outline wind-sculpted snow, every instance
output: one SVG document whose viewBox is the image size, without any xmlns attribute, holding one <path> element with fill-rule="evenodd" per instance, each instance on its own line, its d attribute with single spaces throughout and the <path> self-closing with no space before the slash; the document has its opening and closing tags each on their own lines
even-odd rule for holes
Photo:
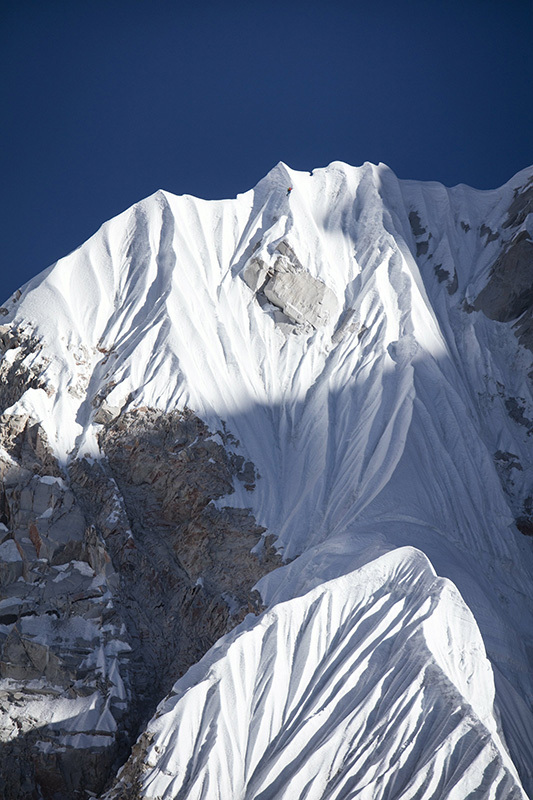
<svg viewBox="0 0 533 800">
<path fill-rule="evenodd" d="M 24 371 L 40 376 L 5 413 L 38 419 L 59 461 L 102 457 L 97 439 L 102 424 L 145 406 L 167 412 L 189 408 L 213 430 L 227 430 L 260 475 L 253 489 L 236 480 L 234 493 L 215 502 L 252 510 L 255 520 L 272 536 L 287 565 L 265 576 L 257 586 L 273 615 L 282 601 L 303 612 L 303 596 L 399 547 L 414 546 L 425 554 L 438 574 L 454 582 L 478 625 L 496 681 L 495 716 L 472 722 L 461 721 L 444 736 L 434 767 L 435 779 L 459 787 L 478 773 L 469 760 L 478 745 L 487 768 L 481 785 L 487 796 L 505 797 L 501 756 L 496 720 L 527 791 L 533 791 L 533 672 L 533 560 L 531 541 L 516 530 L 533 530 L 532 355 L 517 340 L 512 322 L 499 322 L 484 304 L 495 292 L 482 293 L 517 238 L 525 242 L 533 231 L 529 206 L 531 170 L 525 170 L 500 189 L 488 192 L 398 180 L 384 165 L 355 168 L 336 162 L 309 175 L 280 164 L 252 190 L 232 200 L 210 202 L 158 192 L 104 225 L 87 243 L 30 283 L 7 303 L 1 330 L 19 329 L 42 343 L 42 349 L 24 357 Z M 435 661 L 449 678 L 438 657 L 439 641 L 424 634 L 428 657 L 408 668 L 397 663 L 390 678 L 406 687 L 399 703 L 405 714 L 397 734 L 409 752 L 410 730 L 416 731 L 413 752 L 431 754 L 433 722 L 451 712 L 446 688 L 429 697 L 416 681 Z M 198 706 L 198 715 L 214 719 L 222 683 L 236 673 L 230 657 L 239 637 L 218 662 L 221 677 L 210 686 L 209 709 Z M 280 772 L 249 797 L 282 797 L 283 769 L 275 756 Z M 386 775 L 379 797 L 401 797 L 385 756 L 376 768 Z M 336 729 L 331 704 L 312 722 L 325 731 Z M 281 720 L 285 701 L 278 703 L 275 675 L 266 699 Z M 355 760 L 366 758 L 362 731 L 351 733 Z M 473 700 L 461 682 L 454 684 L 459 709 Z M 211 780 L 214 760 L 228 757 L 209 739 Z M 301 797 L 318 792 L 308 768 Z M 275 275 L 284 301 L 263 286 Z M 206 753 L 198 741 L 190 757 L 198 765 Z M 509 288 L 511 309 L 523 308 L 528 296 L 516 299 Z M 436 717 L 421 711 L 416 703 L 435 703 Z M 305 295 L 305 302 L 290 304 L 293 287 Z M 314 297 L 328 297 L 327 308 L 311 308 Z M 449 796 L 428 785 L 421 797 Z M 475 668 L 482 671 L 486 662 L 479 648 Z M 410 677 L 415 700 L 408 710 Z M 172 736 L 164 758 L 173 759 Z M 289 668 L 282 681 L 297 680 Z M 519 284 L 527 296 L 527 274 Z M 458 787 L 450 797 L 468 796 Z M 375 720 L 366 705 L 368 727 Z"/>
<path fill-rule="evenodd" d="M 111 797 L 132 797 L 137 790 L 146 798 L 186 798 L 190 800 L 293 798 L 328 800 L 335 798 L 418 798 L 525 798 L 510 759 L 499 739 L 492 711 L 494 690 L 491 671 L 475 621 L 451 582 L 437 578 L 422 553 L 408 547 L 384 556 L 357 571 L 324 584 L 300 598 L 279 604 L 258 620 L 248 618 L 238 631 L 228 636 L 177 684 L 171 696 L 160 706 L 145 735 L 150 742 L 142 756 L 142 763 L 129 763 Z"/>
</svg>

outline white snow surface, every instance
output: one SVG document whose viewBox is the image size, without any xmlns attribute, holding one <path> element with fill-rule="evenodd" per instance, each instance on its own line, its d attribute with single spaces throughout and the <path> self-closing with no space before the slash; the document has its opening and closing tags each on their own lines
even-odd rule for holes
<svg viewBox="0 0 533 800">
<path fill-rule="evenodd" d="M 236 481 L 235 492 L 219 503 L 249 507 L 291 563 L 267 575 L 258 586 L 269 611 L 258 620 L 248 620 L 184 677 L 154 723 L 161 752 L 145 782 L 147 797 L 445 797 L 523 797 L 507 749 L 527 791 L 533 792 L 532 547 L 512 523 L 533 479 L 529 431 L 508 415 L 505 398 L 519 398 L 527 418 L 533 421 L 533 401 L 527 373 L 533 368 L 531 353 L 520 347 L 511 326 L 463 310 L 487 283 L 490 267 L 512 232 L 503 226 L 513 195 L 533 174 L 526 169 L 498 190 L 486 191 L 399 180 L 385 165 L 353 167 L 337 162 L 312 173 L 297 172 L 280 163 L 256 187 L 233 200 L 207 201 L 160 191 L 104 225 L 88 242 L 26 285 L 8 304 L 2 323 L 20 326 L 40 338 L 45 348 L 34 357 L 49 386 L 28 391 L 7 413 L 28 413 L 40 420 L 59 458 L 99 457 L 92 399 L 104 393 L 109 407 L 191 408 L 215 431 L 226 425 L 261 476 L 251 495 Z M 333 290 L 340 309 L 324 328 L 294 330 L 273 306 L 261 304 L 241 276 L 253 256 L 273 265 L 281 242 L 289 245 L 301 268 Z M 523 468 L 514 470 L 512 488 L 504 491 L 493 461 L 495 450 L 513 453 Z M 408 213 L 415 211 L 424 234 L 414 234 Z M 238 721 L 234 698 L 246 708 L 248 723 Z M 500 235 L 494 242 L 479 234 L 483 224 Z M 387 681 L 393 686 L 383 702 L 375 704 Z M 447 285 L 434 274 L 437 266 L 451 276 Z M 347 695 L 345 716 L 334 698 Z M 383 749 L 370 744 L 384 732 Z M 398 575 L 398 595 L 390 586 Z"/>
<path fill-rule="evenodd" d="M 509 799 L 523 797 L 513 765 L 500 741 L 492 712 L 493 678 L 476 623 L 452 583 L 436 577 L 425 555 L 412 548 L 400 548 L 349 574 L 320 585 L 303 597 L 278 604 L 258 621 L 253 618 L 215 648 L 175 686 L 175 694 L 161 704 L 148 732 L 153 736 L 146 758 L 142 783 L 146 798 L 208 800 L 215 798 L 301 798 L 326 800 L 352 797 L 378 799 L 494 797 Z"/>
</svg>

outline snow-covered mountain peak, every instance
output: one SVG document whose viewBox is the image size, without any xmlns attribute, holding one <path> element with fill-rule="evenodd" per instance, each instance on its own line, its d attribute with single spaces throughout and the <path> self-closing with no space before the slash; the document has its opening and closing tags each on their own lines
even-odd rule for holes
<svg viewBox="0 0 533 800">
<path fill-rule="evenodd" d="M 218 606 L 206 615 L 219 637 L 225 613 L 236 623 L 248 605 L 257 612 L 256 584 L 267 616 L 249 618 L 183 681 L 162 709 L 173 730 L 153 724 L 162 761 L 145 748 L 127 764 L 126 776 L 147 765 L 157 774 L 138 796 L 173 796 L 179 784 L 183 797 L 209 797 L 183 778 L 210 787 L 224 764 L 251 747 L 239 776 L 224 774 L 222 796 L 283 797 L 291 784 L 281 778 L 294 762 L 263 733 L 251 742 L 227 720 L 227 706 L 242 668 L 254 726 L 283 739 L 284 708 L 269 691 L 275 659 L 285 660 L 289 692 L 310 691 L 312 680 L 343 682 L 342 659 L 333 670 L 337 617 L 331 617 L 330 589 L 352 622 L 346 641 L 374 664 L 377 683 L 389 681 L 382 639 L 373 633 L 372 622 L 424 642 L 424 660 L 396 661 L 390 678 L 399 693 L 390 695 L 379 724 L 398 739 L 398 750 L 373 765 L 361 760 L 358 781 L 371 773 L 380 785 L 360 797 L 467 797 L 467 789 L 484 797 L 523 797 L 506 748 L 527 787 L 533 761 L 533 685 L 531 678 L 533 559 L 528 534 L 533 530 L 531 435 L 533 431 L 531 277 L 533 170 L 525 170 L 499 189 L 487 191 L 400 180 L 384 164 L 353 167 L 338 161 L 309 174 L 279 163 L 252 189 L 230 200 L 208 201 L 159 191 L 103 225 L 91 239 L 23 287 L 2 308 L 3 440 L 6 476 L 40 452 L 40 476 L 49 468 L 70 478 L 80 505 L 93 521 L 89 525 L 110 543 L 113 560 L 123 577 L 150 564 L 161 598 L 147 581 L 143 586 L 158 610 L 183 590 L 187 621 L 195 593 Z M 59 508 L 59 489 L 45 489 L 31 478 L 32 507 L 11 512 L 19 527 L 5 535 L 25 552 L 53 552 L 42 495 Z M 373 711 L 356 700 L 351 718 L 340 721 L 333 702 L 298 720 L 336 742 L 355 721 L 372 732 Z M 330 768 L 349 781 L 336 783 L 307 765 L 297 778 L 309 782 L 308 797 L 347 797 L 353 776 L 332 745 Z M 451 714 L 457 725 L 440 741 L 437 761 L 420 743 L 430 726 Z M 135 659 L 147 634 L 133 588 L 125 627 L 132 630 Z M 424 773 L 407 756 L 402 786 L 391 778 L 394 763 L 412 748 L 417 757 L 434 759 Z M 190 745 L 185 765 L 175 759 L 176 718 Z M 436 671 L 456 688 L 429 694 L 425 682 Z M 430 772 L 457 774 L 457 791 L 450 785 L 429 780 Z M 294 660 L 303 664 L 312 651 L 315 677 L 290 669 Z M 252 669 L 238 648 L 249 638 L 257 655 Z M 480 761 L 460 756 L 467 740 L 480 747 Z M 175 663 L 192 664 L 199 652 L 186 645 Z M 364 590 L 378 573 L 388 588 L 369 595 Z M 240 575 L 233 586 L 227 566 L 238 552 Z M 360 729 L 353 729 L 353 753 L 366 751 Z M 229 726 L 220 748 L 208 731 Z M 308 624 L 314 635 L 304 649 L 299 637 Z M 104 569 L 101 555 L 91 561 L 91 569 Z M 175 624 L 174 606 L 161 630 Z M 188 628 L 175 635 L 188 643 Z"/>
</svg>

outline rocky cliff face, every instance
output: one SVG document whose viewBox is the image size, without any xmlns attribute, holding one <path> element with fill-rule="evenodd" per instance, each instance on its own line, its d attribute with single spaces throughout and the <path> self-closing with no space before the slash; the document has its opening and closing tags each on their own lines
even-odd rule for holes
<svg viewBox="0 0 533 800">
<path fill-rule="evenodd" d="M 65 474 L 59 467 L 37 422 L 18 417 L 3 420 L 0 467 L 3 482 L 0 557 L 0 693 L 0 788 L 4 800 L 86 798 L 87 791 L 98 794 L 125 757 L 140 731 L 175 681 L 247 613 L 258 613 L 262 604 L 253 587 L 261 576 L 281 563 L 269 539 L 248 510 L 213 506 L 213 501 L 233 491 L 233 478 L 253 490 L 256 477 L 253 465 L 235 453 L 225 432 L 213 434 L 189 411 L 166 414 L 145 408 L 120 416 L 101 428 L 100 441 L 103 457 L 98 463 L 76 458 Z M 11 374 L 23 372 L 20 362 L 12 361 Z"/>
<path fill-rule="evenodd" d="M 117 756 L 127 707 L 126 662 L 130 649 L 128 634 L 113 601 L 120 584 L 104 543 L 84 515 L 67 480 L 60 471 L 37 424 L 18 419 L 4 423 L 4 450 L 2 454 L 3 497 L 2 554 L 5 559 L 1 575 L 0 628 L 1 724 L 0 783 L 3 798 L 82 797 L 85 788 L 99 789 Z"/>
<path fill-rule="evenodd" d="M 533 178 L 523 186 L 515 190 L 513 199 L 502 227 L 506 232 L 506 240 L 501 251 L 491 268 L 489 281 L 479 294 L 474 304 L 474 309 L 483 311 L 489 318 L 503 322 L 513 321 L 524 315 L 518 327 L 521 339 L 526 346 L 531 346 L 531 337 L 529 333 L 531 311 L 533 304 L 533 278 L 531 272 L 531 266 L 533 262 L 533 240 L 531 232 L 526 225 L 533 215 Z"/>
</svg>

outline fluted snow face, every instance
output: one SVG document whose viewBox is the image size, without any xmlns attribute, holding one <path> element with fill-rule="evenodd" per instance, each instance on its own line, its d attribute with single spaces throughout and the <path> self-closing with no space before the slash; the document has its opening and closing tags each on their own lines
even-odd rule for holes
<svg viewBox="0 0 533 800">
<path fill-rule="evenodd" d="M 530 383 L 531 354 L 519 347 L 511 327 L 465 311 L 488 280 L 491 265 L 509 234 L 504 225 L 514 190 L 526 183 L 529 173 L 521 173 L 501 189 L 490 192 L 398 180 L 384 165 L 357 168 L 337 163 L 308 175 L 279 165 L 255 188 L 233 200 L 210 202 L 159 192 L 108 223 L 83 246 L 27 285 L 2 322 L 29 325 L 46 343 L 37 356 L 49 389 L 30 389 L 9 412 L 29 412 L 41 420 L 59 457 L 99 456 L 93 400 L 104 395 L 109 406 L 123 409 L 146 405 L 166 410 L 188 406 L 216 430 L 224 423 L 262 475 L 252 495 L 239 485 L 223 503 L 252 508 L 258 522 L 276 535 L 280 551 L 293 562 L 263 579 L 258 588 L 271 608 L 352 571 L 395 548 L 411 544 L 425 553 L 439 574 L 454 581 L 479 625 L 496 678 L 496 700 L 510 751 L 524 776 L 533 762 L 533 684 L 526 650 L 533 645 L 531 547 L 511 524 L 533 480 L 529 428 L 508 413 L 510 400 L 518 402 L 525 420 L 533 419 Z M 253 257 L 272 269 L 287 244 L 299 268 L 328 286 L 339 306 L 323 327 L 293 329 L 288 319 L 249 288 L 242 276 Z M 518 464 L 504 492 L 494 462 L 495 451 L 515 456 Z M 454 654 L 453 636 L 445 647 Z"/>
<path fill-rule="evenodd" d="M 301 798 L 325 800 L 353 797 L 375 800 L 488 797 L 506 800 L 524 798 L 514 767 L 499 738 L 492 712 L 493 678 L 474 619 L 451 582 L 437 578 L 424 555 L 411 548 L 403 548 L 375 560 L 359 570 L 324 584 L 298 599 L 279 604 L 259 620 L 251 619 L 214 649 L 175 686 L 173 693 L 159 708 L 147 731 L 151 741 L 139 765 L 143 796 L 163 800 L 180 797 L 201 800 L 217 798 Z M 129 772 L 125 770 L 120 788 L 127 791 Z"/>
</svg>

